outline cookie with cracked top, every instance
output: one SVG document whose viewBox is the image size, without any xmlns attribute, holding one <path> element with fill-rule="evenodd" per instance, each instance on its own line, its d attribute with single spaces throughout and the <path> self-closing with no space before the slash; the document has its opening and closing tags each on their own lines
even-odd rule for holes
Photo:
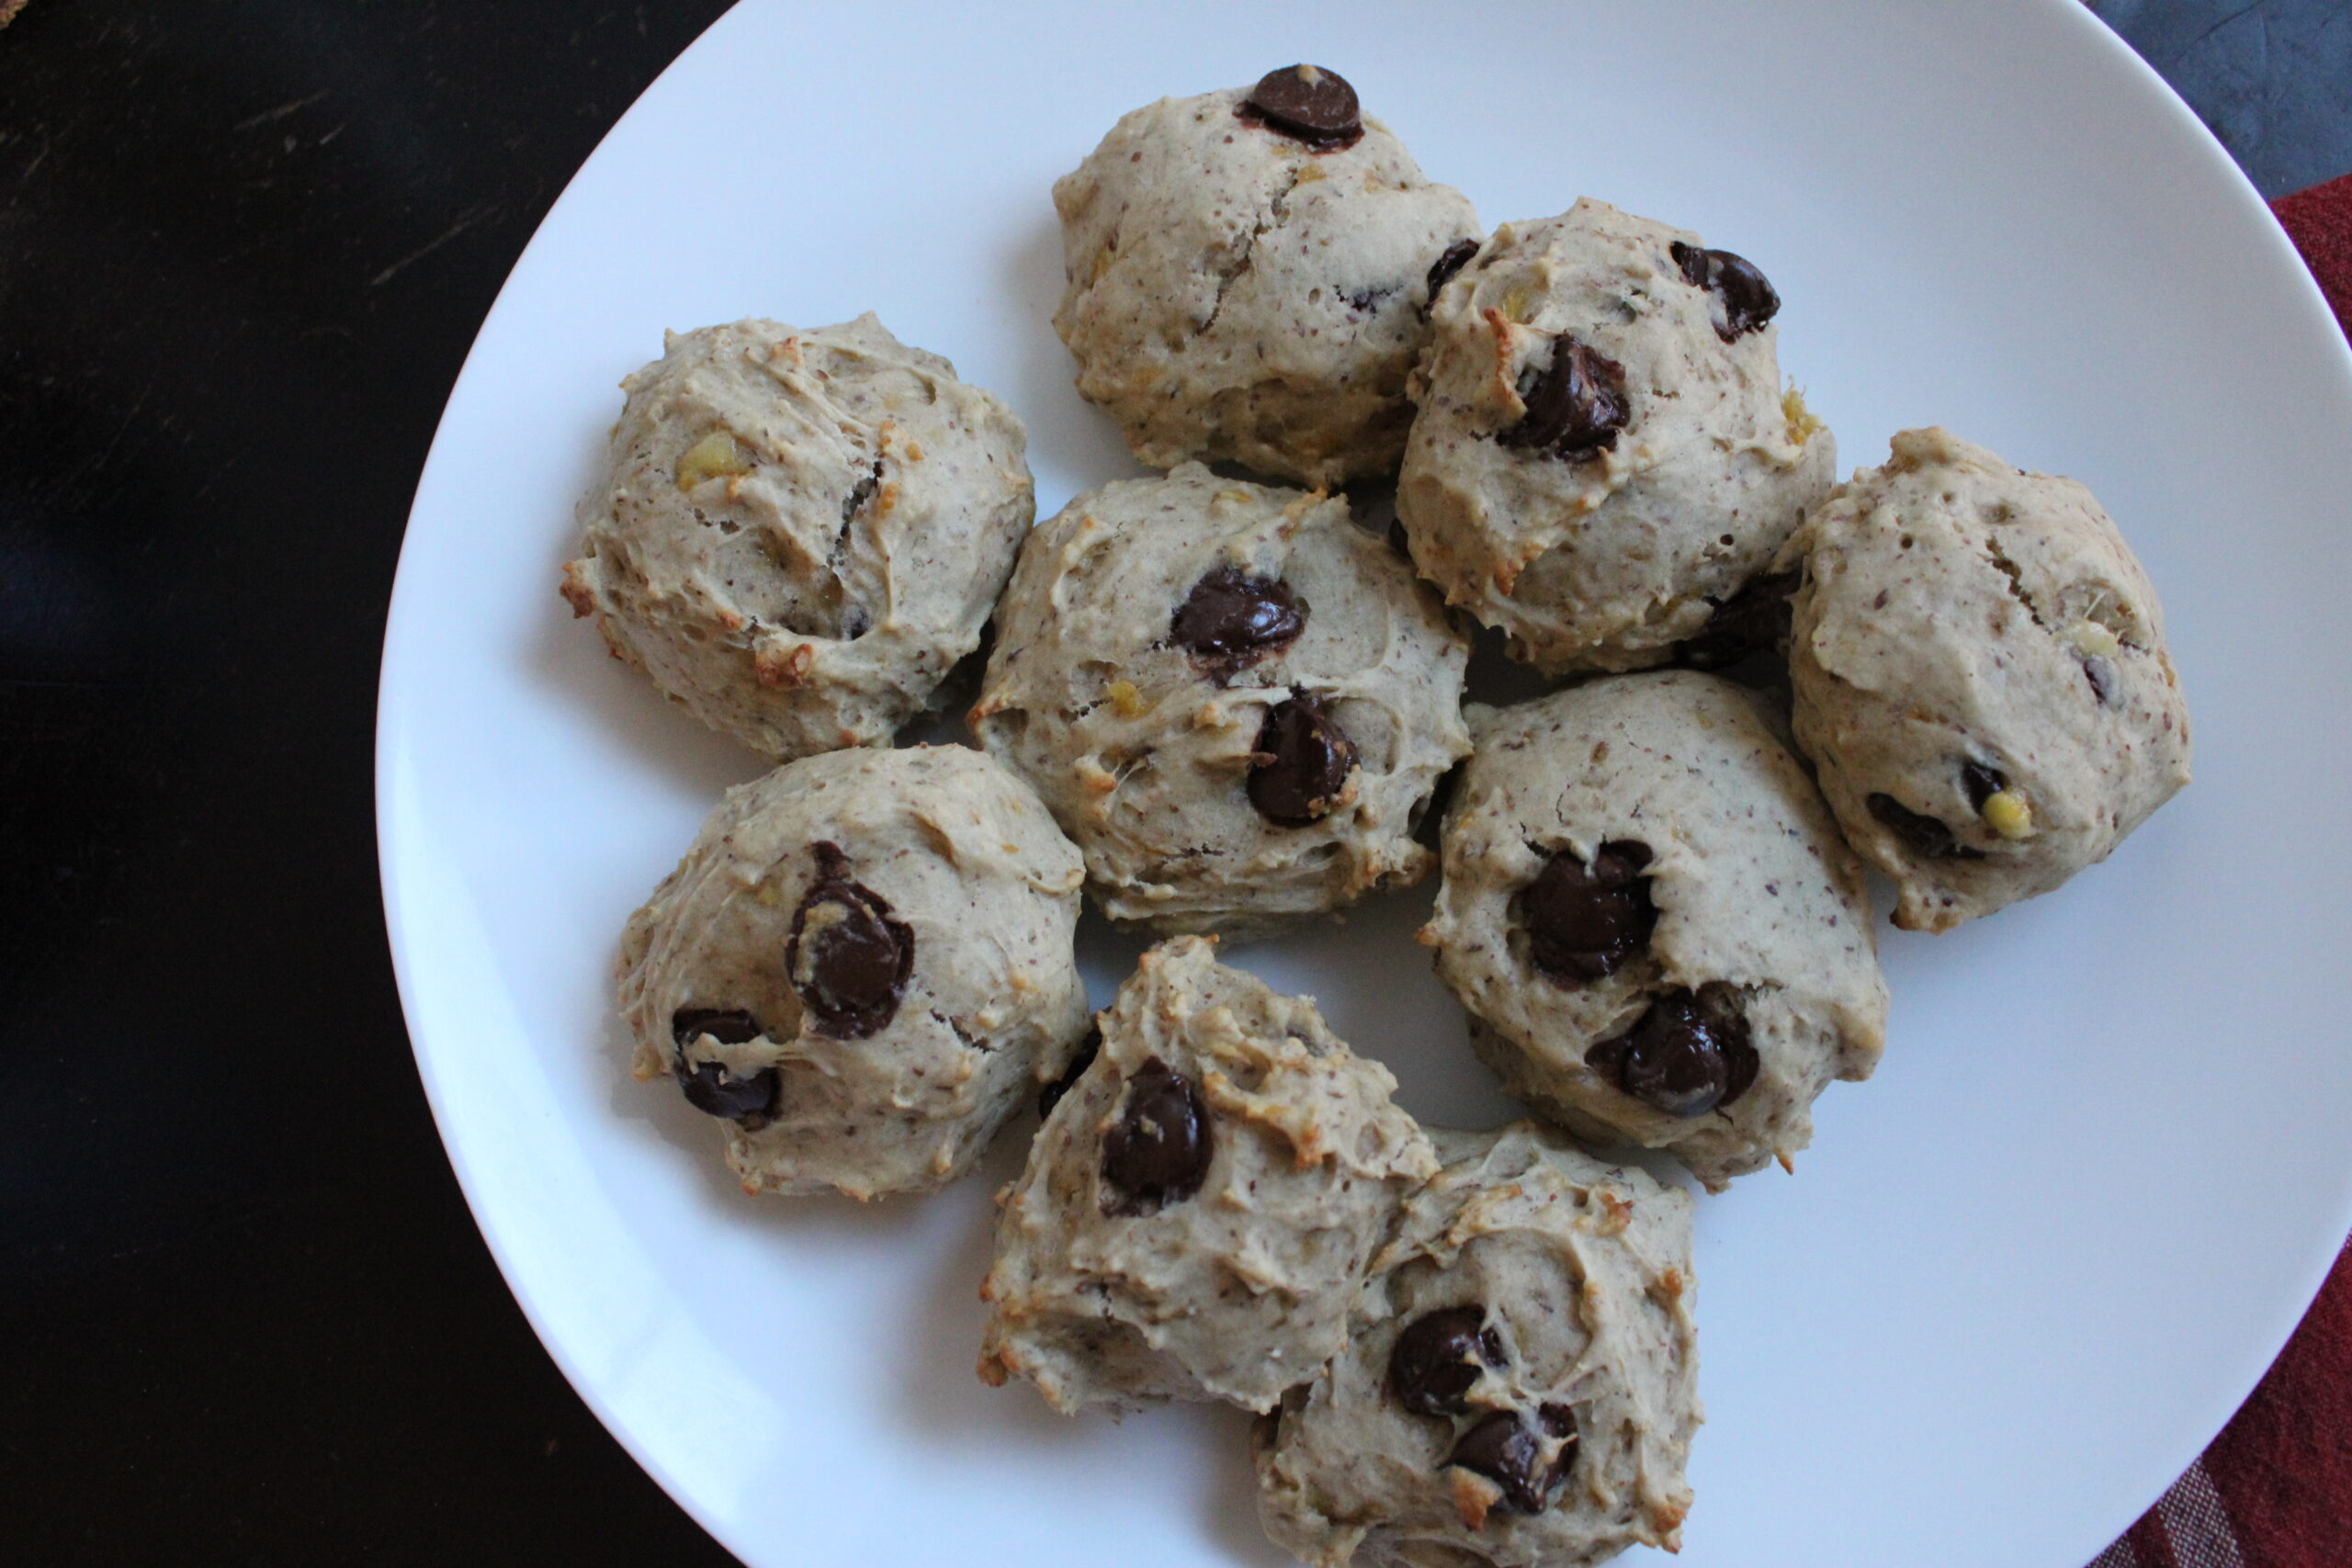
<svg viewBox="0 0 2352 1568">
<path fill-rule="evenodd" d="M 1262 1411 L 1337 1352 L 1355 1291 L 1407 1191 L 1437 1170 L 1437 1158 L 1417 1122 L 1391 1101 L 1394 1077 L 1337 1039 L 1309 999 L 1279 995 L 1250 975 L 1218 963 L 1210 940 L 1180 936 L 1148 951 L 1101 1021 L 1100 1050 L 1046 1115 L 1022 1175 L 1001 1194 L 993 1260 L 981 1293 L 989 1307 L 978 1372 L 991 1385 L 1025 1378 L 1059 1411 L 1168 1399 L 1221 1400 Z"/>
<path fill-rule="evenodd" d="M 1883 1047 L 1886 1005 L 1860 866 L 1764 698 L 1723 678 L 1687 670 L 1606 677 L 1522 705 L 1471 711 L 1475 746 L 1442 835 L 1443 884 L 1420 940 L 1434 950 L 1438 973 L 1473 1016 L 1471 1044 L 1515 1096 L 1581 1137 L 1664 1149 L 1713 1189 L 1775 1160 L 1786 1165 L 1812 1138 L 1811 1105 L 1831 1080 L 1868 1077 Z"/>
<path fill-rule="evenodd" d="M 1030 536 L 996 616 L 1000 637 L 970 717 L 978 742 L 1028 780 L 1085 855 L 1093 899 L 1111 919 L 1162 931 L 1216 931 L 1238 938 L 1343 908 L 1374 889 L 1416 883 L 1434 863 L 1414 834 L 1443 776 L 1470 745 L 1459 709 L 1469 645 L 1423 583 L 1339 498 L 1225 479 L 1194 463 L 1161 478 L 1119 481 L 1080 495 Z"/>
<path fill-rule="evenodd" d="M 700 720 L 777 761 L 854 745 L 885 745 L 931 702 L 951 669 L 974 649 L 1035 512 L 1023 424 L 999 399 L 957 378 L 947 359 L 899 343 L 872 316 L 811 331 L 756 319 L 668 336 L 664 358 L 630 375 L 602 474 L 576 510 L 586 547 L 564 569 L 561 591 L 578 616 L 594 617 L 610 649 Z"/>
<path fill-rule="evenodd" d="M 675 1094 L 718 1126 L 729 1164 L 748 1190 L 801 1195 L 835 1190 L 859 1199 L 932 1190 L 964 1173 L 1010 1117 L 1069 1068 L 1087 1035 L 1087 1010 L 1072 948 L 1081 883 L 1080 858 L 1026 785 L 981 754 L 963 747 L 845 750 L 792 762 L 725 795 L 679 864 L 628 922 L 622 945 L 620 1010 L 635 1042 L 635 1074 Z"/>
<path fill-rule="evenodd" d="M 2109 854 L 2189 779 L 2190 729 L 2153 585 L 2113 522 L 2085 486 L 2066 479 L 2025 472 L 1939 427 L 1898 433 L 1885 466 L 1860 471 L 1819 506 L 1786 548 L 1780 570 L 1804 573 L 1792 599 L 1790 657 L 1794 730 L 1850 843 L 1897 884 L 1896 925 L 1939 931 L 2053 888 Z"/>
<path fill-rule="evenodd" d="M 1408 387 L 1417 407 L 1398 482 L 1397 512 L 1417 564 L 1453 604 L 1507 636 L 1511 654 L 1552 674 L 1731 661 L 1774 640 L 1777 605 L 1756 582 L 1809 506 L 1836 483 L 1835 441 L 1781 381 L 1777 355 L 1779 297 L 1758 265 L 1730 252 L 1703 250 L 1690 232 L 1586 198 L 1555 218 L 1502 225 L 1437 294 L 1428 348 Z"/>
<path fill-rule="evenodd" d="M 1271 1539 L 1306 1562 L 1329 1568 L 1596 1563 L 1635 1543 L 1674 1549 L 1692 1496 L 1684 1468 L 1698 1423 L 1690 1198 L 1636 1169 L 1616 1169 L 1526 1122 L 1489 1134 L 1432 1133 L 1444 1168 L 1408 1196 L 1351 1311 L 1347 1345 L 1325 1371 L 1293 1388 L 1252 1433 L 1261 1521 Z"/>
<path fill-rule="evenodd" d="M 1410 415 L 1404 385 L 1426 334 L 1428 301 L 1446 259 L 1481 238 L 1474 209 L 1457 190 L 1427 180 L 1394 133 L 1362 110 L 1355 89 L 1335 72 L 1305 63 L 1271 71 L 1254 85 L 1159 101 L 1127 114 L 1053 193 L 1063 228 L 1066 287 L 1053 323 L 1078 363 L 1080 391 L 1112 415 L 1139 459 L 1163 468 L 1191 457 L 1233 461 L 1272 477 L 1319 487 L 1395 472 Z"/>
</svg>

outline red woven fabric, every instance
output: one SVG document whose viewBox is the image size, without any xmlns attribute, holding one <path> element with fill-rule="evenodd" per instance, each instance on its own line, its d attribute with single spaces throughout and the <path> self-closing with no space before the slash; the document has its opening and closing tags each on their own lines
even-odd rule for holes
<svg viewBox="0 0 2352 1568">
<path fill-rule="evenodd" d="M 2146 1516 L 2097 1560 L 2091 1568 L 2346 1568 L 2352 1563 L 2352 1251 L 2345 1253 L 2303 1322 L 2246 1403 L 2200 1459 Z M 2273 202 L 2274 210 L 2307 261 L 2348 337 L 2352 337 L 2352 175 Z"/>
<path fill-rule="evenodd" d="M 2274 201 L 2272 208 L 2306 260 L 2348 335 L 2352 335 L 2352 174 Z"/>
</svg>

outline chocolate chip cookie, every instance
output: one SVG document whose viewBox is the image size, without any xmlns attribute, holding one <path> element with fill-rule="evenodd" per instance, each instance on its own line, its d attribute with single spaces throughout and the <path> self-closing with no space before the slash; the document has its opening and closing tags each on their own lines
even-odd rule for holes
<svg viewBox="0 0 2352 1568">
<path fill-rule="evenodd" d="M 1355 1291 L 1406 1190 L 1438 1168 L 1430 1143 L 1408 1115 L 1390 1103 L 1394 1077 L 1335 1037 L 1308 999 L 1277 995 L 1250 975 L 1216 964 L 1211 942 L 1184 936 L 1150 949 L 1102 1020 L 1100 1051 L 1046 1118 L 1022 1177 L 1001 1194 L 994 1262 L 981 1293 L 991 1308 L 978 1370 L 991 1385 L 1024 1376 L 1060 1411 L 1154 1399 L 1218 1399 L 1262 1411 L 1338 1350 Z"/>
<path fill-rule="evenodd" d="M 1421 940 L 1435 949 L 1438 973 L 1473 1016 L 1472 1045 L 1514 1094 L 1580 1136 L 1666 1149 L 1713 1188 L 1808 1145 L 1811 1104 L 1831 1079 L 1868 1077 L 1883 1048 L 1886 1003 L 1861 871 L 1816 789 L 1757 695 L 1717 676 L 1676 670 L 1607 678 L 1504 710 L 1473 709 L 1476 749 L 1443 829 L 1443 884 Z"/>
<path fill-rule="evenodd" d="M 934 1189 L 962 1174 L 1027 1098 L 1065 1071 L 1087 1027 L 1086 999 L 1072 950 L 1082 875 L 1079 855 L 1026 786 L 978 751 L 947 747 L 838 751 L 799 761 L 727 793 L 678 866 L 628 923 L 618 987 L 639 1079 L 670 1084 L 721 1126 L 728 1162 L 748 1190 L 799 1195 L 834 1190 L 860 1199 Z"/>
<path fill-rule="evenodd" d="M 1790 656 L 1796 733 L 1852 846 L 1898 885 L 1897 925 L 1937 931 L 2056 887 L 2101 859 L 2189 780 L 2190 733 L 2154 587 L 2112 521 L 2080 483 L 2017 469 L 1984 449 L 1934 427 L 1896 434 L 1885 467 L 1857 471 L 1787 547 L 1783 569 L 1803 565 Z"/>
<path fill-rule="evenodd" d="M 611 650 L 702 721 L 775 760 L 787 760 L 847 746 L 884 744 L 925 705 L 955 663 L 973 649 L 1035 512 L 1023 424 L 998 399 L 958 379 L 947 359 L 899 344 L 873 315 L 809 332 L 758 319 L 667 337 L 665 357 L 630 376 L 603 474 L 577 508 L 587 548 L 565 568 L 561 591 L 578 616 L 594 616 Z"/>
<path fill-rule="evenodd" d="M 1611 1168 L 1526 1122 L 1494 1134 L 1436 1134 L 1444 1169 L 1405 1201 L 1395 1237 L 1382 1248 L 1350 1316 L 1346 1347 L 1313 1381 L 1294 1388 L 1252 1433 L 1262 1523 L 1273 1541 L 1317 1568 L 1555 1567 L 1597 1563 L 1636 1543 L 1675 1550 L 1692 1497 L 1684 1469 L 1702 1411 L 1697 1394 L 1690 1199 L 1637 1170 Z"/>
<path fill-rule="evenodd" d="M 1783 392 L 1776 357 L 1778 294 L 1757 266 L 1732 252 L 1706 249 L 1697 235 L 1584 198 L 1560 218 L 1503 226 L 1439 294 L 1431 310 L 1431 342 L 1410 383 L 1417 412 L 1398 484 L 1397 509 L 1418 570 L 1483 622 L 1508 634 L 1512 653 L 1550 673 L 1628 670 L 1668 662 L 1695 639 L 1709 663 L 1724 662 L 1747 617 L 1740 597 L 1835 479 L 1835 443 L 1793 391 Z"/>
<path fill-rule="evenodd" d="M 1227 479 L 1189 463 L 1162 479 L 1120 481 L 1080 496 L 1029 536 L 997 616 L 999 637 L 971 721 L 979 744 L 1028 779 L 1085 854 L 1091 893 L 1109 917 L 1166 931 L 1260 932 L 1287 919 L 1339 909 L 1374 887 L 1417 882 L 1431 862 L 1412 833 L 1441 777 L 1469 748 L 1459 709 L 1468 647 L 1441 604 L 1377 536 L 1352 523 L 1345 500 Z"/>
<path fill-rule="evenodd" d="M 1063 228 L 1067 285 L 1053 324 L 1079 363 L 1079 390 L 1112 414 L 1140 460 L 1165 468 L 1191 457 L 1233 460 L 1266 474 L 1316 486 L 1395 472 L 1410 415 L 1404 385 L 1423 341 L 1433 270 L 1480 233 L 1472 205 L 1456 190 L 1427 181 L 1401 143 L 1380 121 L 1362 115 L 1353 89 L 1336 73 L 1303 64 L 1272 72 L 1254 86 L 1159 101 L 1127 114 L 1053 193 Z"/>
</svg>

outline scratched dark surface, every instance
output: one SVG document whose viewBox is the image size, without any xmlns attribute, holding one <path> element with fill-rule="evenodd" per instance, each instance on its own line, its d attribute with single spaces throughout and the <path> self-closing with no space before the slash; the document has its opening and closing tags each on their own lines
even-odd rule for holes
<svg viewBox="0 0 2352 1568">
<path fill-rule="evenodd" d="M 283 0 L 37 0 L 0 34 L 0 1560 L 15 1562 L 726 1562 L 584 1412 L 530 1335 L 470 1224 L 426 1114 L 392 989 L 377 895 L 370 794 L 372 707 L 382 618 L 408 502 L 442 402 L 481 315 L 539 217 L 615 117 L 723 6 L 715 0 L 609 6 L 503 0 L 435 5 Z M 2346 6 L 2100 4 L 2276 192 L 2352 169 L 2352 22 Z"/>
</svg>

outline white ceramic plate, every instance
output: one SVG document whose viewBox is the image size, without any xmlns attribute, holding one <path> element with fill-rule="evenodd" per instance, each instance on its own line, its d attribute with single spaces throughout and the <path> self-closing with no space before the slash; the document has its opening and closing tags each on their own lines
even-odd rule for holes
<svg viewBox="0 0 2352 1568">
<path fill-rule="evenodd" d="M 2342 805 L 2352 718 L 2343 591 L 2352 525 L 2352 358 L 2251 187 L 2162 84 L 2072 0 L 1783 4 L 1111 6 L 1044 0 L 1014 6 L 740 6 L 668 71 L 581 170 L 514 271 L 456 387 L 416 498 L 391 613 L 382 688 L 378 794 L 390 931 L 419 1064 L 453 1162 L 500 1265 L 553 1356 L 605 1424 L 692 1513 L 750 1563 L 1277 1563 L 1259 1536 L 1238 1414 L 1192 1409 L 1065 1422 L 1023 1387 L 987 1391 L 973 1377 L 989 1190 L 1016 1166 L 1018 1135 L 956 1190 L 879 1206 L 745 1200 L 720 1171 L 713 1129 L 675 1095 L 629 1082 L 608 996 L 616 934 L 725 785 L 758 770 L 608 659 L 554 592 L 621 375 L 659 353 L 662 332 L 762 313 L 814 325 L 867 310 L 1010 400 L 1029 423 L 1041 512 L 1132 466 L 1103 420 L 1080 404 L 1047 318 L 1061 279 L 1048 188 L 1127 107 L 1308 59 L 1329 65 L 1489 222 L 1555 213 L 1583 192 L 1687 225 L 1759 261 L 1784 294 L 1783 365 L 1837 431 L 1847 465 L 1879 462 L 1894 429 L 1939 421 L 2026 465 L 2085 479 L 2124 525 L 2163 592 L 2199 733 L 2198 782 L 2114 857 L 2060 893 L 1936 940 L 1887 932 L 1892 1043 L 1874 1082 L 1832 1089 L 1795 1179 L 1765 1172 L 1701 1206 L 1704 1427 L 1695 1451 L 1688 1568 L 2080 1568 L 2190 1461 L 2248 1391 L 2309 1300 L 2352 1216 L 2352 1067 L 2336 965 L 2351 877 Z M 1410 936 L 1427 892 L 1375 902 L 1348 925 L 1238 953 L 1278 986 L 1318 994 L 1340 1033 L 1395 1067 L 1414 1112 L 1464 1125 L 1506 1114 Z M 1090 935 L 1090 983 L 1107 1000 L 1136 944 Z"/>
</svg>

